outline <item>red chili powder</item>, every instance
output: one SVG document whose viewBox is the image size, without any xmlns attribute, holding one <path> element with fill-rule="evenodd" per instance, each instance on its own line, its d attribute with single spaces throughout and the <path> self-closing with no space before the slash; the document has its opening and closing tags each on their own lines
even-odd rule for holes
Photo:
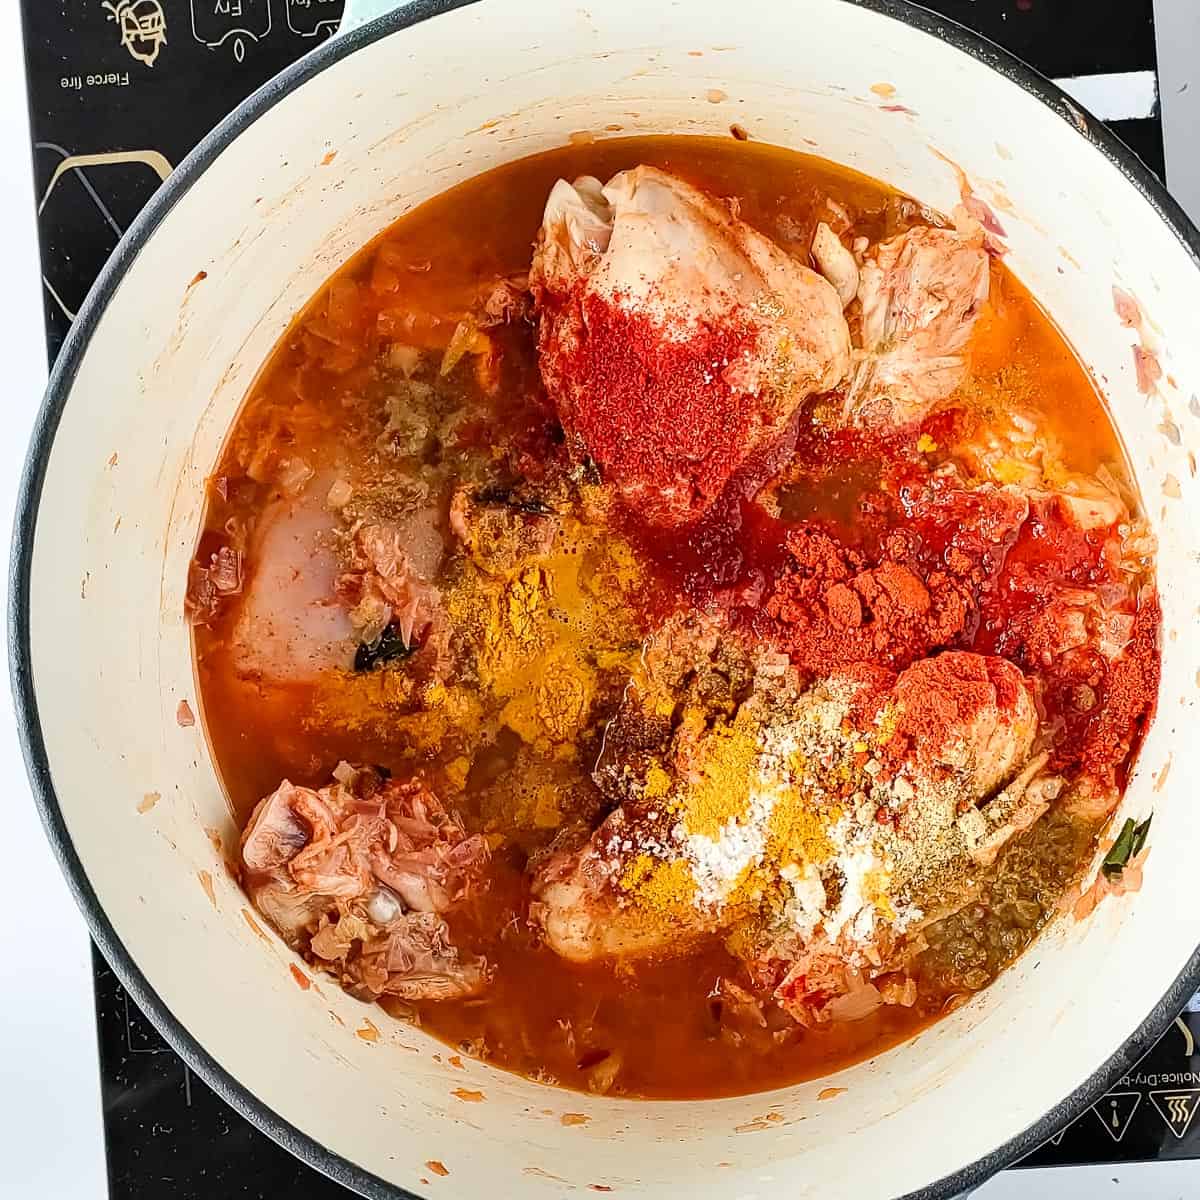
<svg viewBox="0 0 1200 1200">
<path fill-rule="evenodd" d="M 900 758 L 910 749 L 920 762 L 926 754 L 938 755 L 951 731 L 967 727 L 982 713 L 994 708 L 1002 716 L 1015 712 L 1020 693 L 1028 687 L 1018 668 L 1000 658 L 960 652 L 948 652 L 914 664 L 901 675 L 893 692 L 900 714 L 894 735 L 888 746 L 889 754 Z"/>
<path fill-rule="evenodd" d="M 1049 768 L 1074 776 L 1088 773 L 1104 786 L 1119 784 L 1132 750 L 1153 713 L 1159 682 L 1160 659 L 1158 645 L 1161 616 L 1156 595 L 1146 595 L 1132 614 L 1128 645 L 1111 661 L 1102 654 L 1088 629 L 1095 620 L 1098 597 L 1108 586 L 1124 587 L 1117 564 L 1109 560 L 1120 540 L 1111 525 L 1082 530 L 1059 498 L 1036 502 L 997 579 L 995 589 L 984 599 L 980 627 L 973 649 L 1001 654 L 1041 681 L 1045 716 L 1059 727 Z"/>
<path fill-rule="evenodd" d="M 1131 641 L 1119 658 L 1110 665 L 1101 692 L 1101 701 L 1095 717 L 1089 724 L 1081 755 L 1082 770 L 1103 779 L 1120 772 L 1131 749 L 1153 717 L 1156 706 L 1161 670 L 1160 651 L 1161 608 L 1156 594 L 1152 593 L 1142 597 L 1134 622 Z"/>
<path fill-rule="evenodd" d="M 791 560 L 778 577 L 766 609 L 778 624 L 778 638 L 799 666 L 817 672 L 852 661 L 869 660 L 900 668 L 941 648 L 973 648 L 985 603 L 991 598 L 1028 512 L 1025 500 L 1001 488 L 964 489 L 955 479 L 931 477 L 902 463 L 894 480 L 884 487 L 889 500 L 866 523 L 885 528 L 863 540 L 878 543 L 873 551 L 853 549 L 817 525 L 798 525 L 786 540 Z"/>
<path fill-rule="evenodd" d="M 857 661 L 883 664 L 898 670 L 914 663 L 900 685 L 908 714 L 895 744 L 919 748 L 995 699 L 1002 711 L 1011 707 L 1021 674 L 1033 682 L 1045 720 L 1057 730 L 1049 769 L 1072 776 L 1090 775 L 1103 785 L 1119 785 L 1134 747 L 1153 714 L 1159 681 L 1159 605 L 1153 594 L 1144 595 L 1132 619 L 1128 645 L 1111 661 L 1099 651 L 1092 626 L 1106 588 L 1125 587 L 1113 560 L 1120 538 L 1111 526 L 1083 530 L 1060 498 L 1035 499 L 1028 509 L 1020 495 L 1002 488 L 964 490 L 951 482 L 909 480 L 900 491 L 905 511 L 869 556 L 816 525 L 794 526 L 786 535 L 787 562 L 775 578 L 763 608 L 775 624 L 769 632 L 799 667 L 817 674 Z M 968 649 L 987 657 L 967 659 L 953 653 L 925 659 L 946 649 Z"/>
<path fill-rule="evenodd" d="M 645 313 L 631 312 L 604 298 L 589 293 L 582 299 L 579 335 L 541 348 L 547 388 L 559 403 L 564 426 L 579 437 L 608 480 L 626 493 L 635 493 L 640 514 L 663 525 L 695 520 L 712 502 L 752 448 L 762 417 L 762 400 L 731 385 L 732 372 L 757 345 L 754 324 L 734 315 L 718 326 L 698 325 L 688 338 L 665 337 L 663 328 Z M 557 323 L 543 322 L 544 330 Z"/>
<path fill-rule="evenodd" d="M 954 644 L 966 628 L 973 607 L 968 591 L 945 571 L 932 571 L 923 578 L 913 567 L 887 558 L 874 565 L 860 552 L 813 525 L 802 525 L 789 532 L 786 544 L 791 560 L 766 603 L 766 612 L 778 622 L 780 639 L 797 666 L 817 672 L 857 662 L 868 661 L 900 668 L 926 655 L 937 647 Z"/>
<path fill-rule="evenodd" d="M 1034 503 L 988 594 L 983 597 L 980 628 L 973 647 L 985 653 L 998 653 L 1016 662 L 1028 671 L 1044 669 L 1062 652 L 1064 621 L 1069 620 L 1072 589 L 1091 589 L 1115 580 L 1116 567 L 1107 557 L 1119 540 L 1111 525 L 1083 531 L 1057 498 Z M 1087 673 L 1077 661 L 1069 669 L 1082 683 Z"/>
</svg>

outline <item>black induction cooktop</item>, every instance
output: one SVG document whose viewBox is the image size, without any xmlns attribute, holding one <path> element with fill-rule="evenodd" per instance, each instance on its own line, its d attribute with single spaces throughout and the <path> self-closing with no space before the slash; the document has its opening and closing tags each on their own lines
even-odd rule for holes
<svg viewBox="0 0 1200 1200">
<path fill-rule="evenodd" d="M 203 135 L 259 85 L 335 31 L 344 0 L 22 0 L 49 353 L 54 357 L 93 280 L 123 232 L 163 179 Z M 97 954 L 94 971 L 108 1170 L 112 1200 L 168 1196 L 178 1200 L 217 1200 L 286 1196 L 306 1200 L 349 1195 L 270 1142 L 208 1090 L 167 1047 Z M 1200 1157 L 1200 1068 L 1200 1004 L 1181 1016 L 1139 1067 L 1069 1127 L 1026 1160 L 1031 1165 Z M 1113 74 L 1116 95 L 1132 74 L 1156 71 L 1152 0 L 925 0 L 926 5 L 987 35 L 1053 78 Z M 1164 146 L 1157 111 L 1121 113 L 1111 127 L 1161 176 Z"/>
</svg>

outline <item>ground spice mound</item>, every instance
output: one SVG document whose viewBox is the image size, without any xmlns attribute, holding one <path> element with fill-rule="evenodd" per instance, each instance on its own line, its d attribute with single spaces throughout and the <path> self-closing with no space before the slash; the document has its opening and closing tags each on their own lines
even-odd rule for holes
<svg viewBox="0 0 1200 1200">
<path fill-rule="evenodd" d="M 762 420 L 763 399 L 740 390 L 730 381 L 737 366 L 754 350 L 757 336 L 752 323 L 733 316 L 718 327 L 699 325 L 683 336 L 673 328 L 668 334 L 658 322 L 595 294 L 586 294 L 582 302 L 582 325 L 578 339 L 564 353 L 553 356 L 559 377 L 551 391 L 580 398 L 563 415 L 564 425 L 583 442 L 608 481 L 636 494 L 641 515 L 673 524 L 698 516 L 712 502 L 743 459 Z"/>
<path fill-rule="evenodd" d="M 627 867 L 620 881 L 620 887 L 643 911 L 660 916 L 684 920 L 694 917 L 693 905 L 696 893 L 696 884 L 689 864 L 682 858 L 666 861 L 648 854 L 639 854 Z"/>
<path fill-rule="evenodd" d="M 1089 724 L 1080 752 L 1081 769 L 1099 779 L 1114 779 L 1125 764 L 1131 749 L 1154 716 L 1161 672 L 1160 638 L 1161 612 L 1157 594 L 1152 594 L 1143 598 L 1134 621 L 1131 641 L 1120 658 L 1110 666 L 1100 690 L 1099 712 Z"/>
<path fill-rule="evenodd" d="M 758 756 L 757 731 L 746 721 L 729 726 L 717 726 L 706 739 L 695 783 L 685 792 L 682 816 L 687 832 L 717 839 L 728 822 L 742 819 L 746 813 L 752 776 Z"/>
<path fill-rule="evenodd" d="M 951 731 L 968 727 L 981 714 L 991 710 L 1006 714 L 1017 706 L 1021 675 L 1001 660 L 972 654 L 950 653 L 917 662 L 900 676 L 893 692 L 893 700 L 899 714 L 887 746 L 888 757 L 899 759 L 910 752 L 918 763 L 933 763 L 929 753 L 940 754 Z"/>
<path fill-rule="evenodd" d="M 866 661 L 904 667 L 941 646 L 954 644 L 966 630 L 973 608 L 972 596 L 961 583 L 942 570 L 920 575 L 919 567 L 885 558 L 873 565 L 865 556 L 816 526 L 802 525 L 788 533 L 786 544 L 790 559 L 764 607 L 777 624 L 780 641 L 798 667 L 815 672 Z"/>
</svg>

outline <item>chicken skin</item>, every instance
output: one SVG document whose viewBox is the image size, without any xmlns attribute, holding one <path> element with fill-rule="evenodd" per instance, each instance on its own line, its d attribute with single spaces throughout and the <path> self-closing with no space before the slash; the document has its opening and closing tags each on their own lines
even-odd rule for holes
<svg viewBox="0 0 1200 1200">
<path fill-rule="evenodd" d="M 645 165 L 615 175 L 605 186 L 592 177 L 558 182 L 549 195 L 529 277 L 539 313 L 539 361 L 544 383 L 567 433 L 635 511 L 652 523 L 674 527 L 700 518 L 736 472 L 773 443 L 805 397 L 832 388 L 848 373 L 851 340 L 837 292 L 826 280 L 742 221 L 725 205 L 672 175 Z"/>
<path fill-rule="evenodd" d="M 916 423 L 938 402 L 948 397 L 962 380 L 966 369 L 965 349 L 989 293 L 989 262 L 982 229 L 965 232 L 942 228 L 917 227 L 868 250 L 859 276 L 858 297 L 862 307 L 861 346 L 846 391 L 846 417 L 856 426 L 880 429 Z"/>
<path fill-rule="evenodd" d="M 363 998 L 391 995 L 410 1000 L 458 998 L 478 992 L 488 979 L 485 962 L 459 956 L 442 915 L 478 883 L 488 850 L 481 836 L 468 837 L 457 819 L 420 783 L 383 780 L 372 770 L 356 770 L 343 762 L 330 786 L 315 790 L 283 782 L 256 807 L 242 835 L 241 852 L 245 886 L 256 907 L 288 943 L 327 964 Z"/>
</svg>

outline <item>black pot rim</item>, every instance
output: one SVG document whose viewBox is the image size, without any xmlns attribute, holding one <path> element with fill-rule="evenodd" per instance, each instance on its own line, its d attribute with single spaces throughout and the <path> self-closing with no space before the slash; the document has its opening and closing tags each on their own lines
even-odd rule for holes
<svg viewBox="0 0 1200 1200">
<path fill-rule="evenodd" d="M 32 669 L 30 635 L 30 584 L 37 515 L 52 445 L 76 375 L 104 309 L 147 239 L 218 154 L 252 123 L 309 79 L 353 52 L 393 33 L 477 0 L 415 0 L 396 11 L 325 43 L 264 85 L 208 134 L 175 170 L 136 219 L 101 272 L 71 328 L 54 366 L 36 421 L 17 501 L 8 601 L 10 670 L 20 738 L 34 797 L 50 841 L 95 942 L 131 997 L 186 1063 L 224 1101 L 292 1154 L 337 1182 L 373 1200 L 419 1200 L 412 1192 L 386 1181 L 328 1149 L 274 1112 L 217 1063 L 171 1012 L 130 956 L 101 906 L 71 840 L 56 795 L 39 716 Z M 941 40 L 995 70 L 1046 105 L 1105 156 L 1145 198 L 1200 268 L 1200 234 L 1157 178 L 1122 142 L 1042 75 L 984 37 L 906 0 L 841 0 L 898 21 Z M 1024 1131 L 961 1170 L 907 1194 L 898 1200 L 952 1200 L 1027 1155 L 1081 1114 L 1148 1051 L 1200 986 L 1200 951 L 1198 947 L 1165 994 L 1111 1058 L 1089 1078 Z"/>
</svg>

